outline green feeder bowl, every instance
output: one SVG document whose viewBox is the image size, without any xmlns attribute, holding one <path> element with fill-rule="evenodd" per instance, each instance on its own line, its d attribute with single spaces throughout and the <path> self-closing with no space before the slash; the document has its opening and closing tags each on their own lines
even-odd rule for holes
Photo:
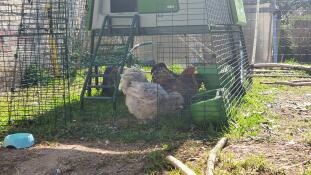
<svg viewBox="0 0 311 175">
<path fill-rule="evenodd" d="M 193 99 L 191 107 L 191 112 L 194 123 L 198 125 L 204 125 L 208 123 L 218 124 L 226 121 L 227 119 L 225 108 L 226 97 L 224 94 L 224 89 L 217 89 L 213 90 L 207 91 L 206 92 L 196 95 Z"/>
<path fill-rule="evenodd" d="M 235 80 L 232 67 L 228 66 L 223 68 L 222 70 L 218 70 L 218 65 L 198 65 L 197 68 L 198 74 L 199 76 L 203 81 L 206 88 L 206 90 L 210 90 L 222 88 L 228 88 L 232 87 Z M 223 79 L 223 82 L 221 82 L 221 79 Z"/>
</svg>

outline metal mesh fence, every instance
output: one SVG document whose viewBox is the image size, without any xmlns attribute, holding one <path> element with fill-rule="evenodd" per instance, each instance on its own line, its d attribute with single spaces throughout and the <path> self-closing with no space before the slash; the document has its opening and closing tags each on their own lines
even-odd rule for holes
<svg viewBox="0 0 311 175">
<path fill-rule="evenodd" d="M 310 24 L 311 17 L 310 19 L 311 9 L 311 2 L 307 1 L 300 1 L 294 0 L 290 1 L 278 0 L 277 4 L 279 8 L 277 11 L 278 19 L 279 19 L 278 26 L 279 46 L 278 60 L 280 62 L 284 62 L 287 60 L 295 60 L 299 62 L 303 62 L 310 63 Z"/>
<path fill-rule="evenodd" d="M 6 125 L 17 126 L 37 122 L 42 125 L 47 123 L 50 128 L 67 128 L 66 123 L 71 122 L 70 126 L 77 132 L 83 132 L 80 128 L 87 127 L 90 132 L 104 133 L 110 126 L 109 119 L 116 119 L 117 126 L 122 127 L 131 125 L 129 120 L 135 118 L 128 113 L 123 95 L 115 93 L 119 82 L 112 76 L 115 66 L 118 73 L 122 73 L 120 61 L 128 55 L 128 51 L 136 44 L 143 43 L 152 43 L 134 51 L 133 60 L 124 63 L 129 67 L 134 65 L 145 71 L 147 79 L 164 87 L 167 85 L 156 82 L 150 70 L 160 63 L 164 63 L 177 78 L 166 86 L 174 89 L 163 89 L 168 92 L 175 91 L 181 94 L 184 102 L 181 111 L 174 113 L 183 118 L 190 117 L 200 124 L 211 122 L 210 116 L 215 119 L 220 116 L 226 118 L 232 115 L 244 94 L 250 86 L 250 76 L 248 59 L 243 31 L 240 26 L 234 24 L 229 1 L 225 0 L 181 0 L 179 13 L 170 12 L 166 13 L 155 12 L 153 18 L 153 28 L 140 28 L 134 31 L 129 19 L 111 16 L 105 28 L 101 30 L 86 31 L 90 21 L 86 12 L 93 6 L 85 1 L 61 0 L 0 0 L 0 87 L 1 91 L 0 100 L 0 124 L 1 130 L 6 130 Z M 94 100 L 101 98 L 108 98 L 112 101 L 86 101 L 84 105 L 85 109 L 81 112 L 80 103 L 84 97 Z M 157 103 L 156 108 L 160 111 L 168 107 Z M 126 25 L 114 25 L 114 23 L 122 20 L 127 22 Z M 107 90 L 107 85 L 113 85 L 114 89 Z"/>
<path fill-rule="evenodd" d="M 283 0 L 277 0 L 265 1 L 261 0 L 259 7 L 260 7 L 258 23 L 258 36 L 256 56 L 256 63 L 261 63 L 272 62 L 276 63 L 285 62 L 289 62 L 310 63 L 309 52 L 309 47 L 310 43 L 308 43 L 310 30 L 309 22 L 310 20 L 310 1 L 292 0 L 287 1 Z M 245 9 L 247 16 L 248 23 L 244 28 L 244 30 L 247 46 L 248 53 L 251 57 L 252 52 L 255 28 L 256 14 L 256 1 L 252 0 L 244 0 Z"/>
<path fill-rule="evenodd" d="M 1 69 L 0 73 L 1 79 L 1 108 L 0 125 L 4 126 L 8 124 L 13 125 L 18 125 L 25 121 L 31 122 L 37 117 L 52 110 L 55 112 L 43 123 L 56 123 L 57 120 L 62 120 L 69 116 L 67 106 L 70 102 L 70 77 L 74 77 L 74 66 L 72 57 L 82 40 L 84 31 L 85 1 L 43 0 L 13 0 L 2 0 L 0 3 L 0 15 L 1 61 Z"/>
</svg>

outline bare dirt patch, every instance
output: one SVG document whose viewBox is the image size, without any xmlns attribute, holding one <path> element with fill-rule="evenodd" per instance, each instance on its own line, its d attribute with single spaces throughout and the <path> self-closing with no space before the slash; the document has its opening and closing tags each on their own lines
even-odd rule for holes
<svg viewBox="0 0 311 175">
<path fill-rule="evenodd" d="M 268 103 L 267 105 L 274 114 L 274 117 L 266 118 L 272 123 L 268 124 L 262 124 L 260 133 L 258 133 L 257 137 L 253 137 L 242 140 L 231 141 L 231 145 L 226 148 L 224 152 L 234 152 L 236 159 L 243 159 L 248 156 L 253 155 L 263 155 L 268 161 L 272 163 L 277 170 L 282 170 L 285 174 L 292 175 L 298 175 L 303 174 L 311 163 L 311 144 L 310 140 L 311 126 L 311 112 L 308 107 L 311 103 L 311 98 L 307 91 L 300 92 L 298 88 L 290 88 L 290 90 L 285 92 L 276 92 L 276 98 L 273 103 Z"/>
<path fill-rule="evenodd" d="M 75 144 L 71 143 L 61 144 L 41 144 L 26 150 L 15 150 L 1 149 L 0 170 L 0 174 L 6 175 L 15 174 L 31 175 L 58 174 L 75 174 L 79 175 L 92 174 L 125 174 L 144 174 L 144 167 L 146 160 L 146 154 L 160 149 L 153 145 L 147 145 L 140 143 L 133 144 L 115 143 L 91 143 L 85 144 L 76 142 Z"/>
</svg>

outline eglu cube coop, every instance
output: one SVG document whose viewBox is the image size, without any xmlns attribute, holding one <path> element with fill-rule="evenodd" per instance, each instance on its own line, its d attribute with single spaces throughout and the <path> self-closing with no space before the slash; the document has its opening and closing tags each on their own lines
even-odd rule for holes
<svg viewBox="0 0 311 175">
<path fill-rule="evenodd" d="M 169 68 L 169 72 L 176 77 L 182 77 L 175 81 L 169 82 L 169 86 L 177 85 L 178 92 L 183 95 L 184 103 L 180 112 L 180 117 L 191 116 L 196 124 L 224 122 L 232 113 L 251 83 L 249 65 L 242 28 L 246 21 L 242 1 L 238 0 L 93 0 L 86 1 L 42 0 L 20 0 L 12 1 L 6 0 L 1 3 L 1 30 L 5 33 L 0 35 L 3 40 L 1 52 L 2 65 L 1 76 L 5 83 L 1 85 L 3 94 L 1 98 L 2 104 L 1 122 L 29 121 L 35 117 L 50 112 L 52 117 L 43 122 L 56 122 L 57 120 L 72 121 L 71 114 L 73 109 L 70 104 L 80 99 L 81 108 L 87 111 L 90 104 L 85 101 L 94 101 L 95 103 L 112 102 L 112 118 L 115 125 L 118 120 L 118 104 L 122 98 L 119 89 L 120 77 L 126 67 L 139 67 L 148 72 L 154 66 L 163 63 Z M 181 75 L 190 67 L 195 67 L 196 71 L 186 76 Z M 11 41 L 13 46 L 5 46 Z M 91 31 L 89 37 L 86 27 Z M 54 112 L 54 108 L 59 108 L 58 112 Z M 189 86 L 197 83 L 195 87 Z"/>
<path fill-rule="evenodd" d="M 91 96 L 93 88 L 106 88 L 107 84 L 101 87 L 99 78 L 106 71 L 100 70 L 103 66 L 116 66 L 121 69 L 118 73 L 122 73 L 124 66 L 130 67 L 138 62 L 142 65 L 156 65 L 163 62 L 174 72 L 179 74 L 190 66 L 195 66 L 197 71 L 193 75 L 181 78 L 176 85 L 181 87 L 178 91 L 185 97 L 184 101 L 191 104 L 185 104 L 182 113 L 190 113 L 197 124 L 210 123 L 216 121 L 225 121 L 250 85 L 250 73 L 242 27 L 246 22 L 243 4 L 241 0 L 142 0 L 106 0 L 98 1 L 94 0 L 92 8 L 92 18 L 90 27 L 92 31 L 92 60 L 81 96 L 82 108 L 86 99 L 99 100 L 112 99 L 116 111 L 116 97 L 118 93 L 117 87 L 119 83 L 117 77 L 114 82 L 114 92 L 111 97 L 103 96 Z M 144 46 L 135 50 L 133 55 L 127 54 L 135 44 Z M 192 89 L 191 85 L 192 79 L 198 83 L 197 91 Z M 172 80 L 172 84 L 177 83 Z"/>
</svg>

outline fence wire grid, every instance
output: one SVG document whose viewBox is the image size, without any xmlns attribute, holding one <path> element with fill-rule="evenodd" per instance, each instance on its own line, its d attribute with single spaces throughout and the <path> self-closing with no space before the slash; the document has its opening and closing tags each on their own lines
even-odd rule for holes
<svg viewBox="0 0 311 175">
<path fill-rule="evenodd" d="M 129 33 L 105 34 L 101 40 L 99 52 L 100 57 L 96 57 L 95 64 L 90 64 L 94 55 L 94 49 L 98 40 L 99 31 L 89 31 L 91 1 L 78 0 L 0 0 L 0 131 L 8 131 L 9 126 L 21 127 L 35 123 L 48 124 L 48 128 L 56 132 L 57 128 L 67 128 L 69 123 L 74 125 L 76 130 L 81 127 L 85 127 L 100 134 L 110 127 L 110 123 L 113 110 L 113 104 L 109 102 L 86 102 L 84 111 L 80 110 L 80 95 L 90 67 L 95 75 L 104 74 L 108 66 L 115 66 L 115 61 L 123 57 L 120 53 L 130 38 Z M 156 26 L 151 33 L 144 30 L 134 36 L 132 45 L 147 42 L 153 43 L 138 49 L 134 52 L 134 64 L 142 69 L 151 82 L 152 76 L 149 72 L 155 64 L 164 63 L 170 70 L 179 75 L 188 68 L 192 66 L 196 67 L 195 75 L 183 79 L 180 88 L 195 79 L 198 86 L 194 94 L 186 87 L 179 90 L 187 104 L 177 116 L 183 119 L 190 116 L 193 120 L 193 114 L 203 118 L 199 123 L 204 123 L 207 115 L 216 115 L 219 111 L 218 102 L 213 103 L 210 109 L 204 101 L 219 96 L 224 98 L 220 101 L 223 114 L 229 117 L 233 115 L 243 96 L 251 85 L 251 80 L 249 60 L 252 54 L 254 11 L 253 2 L 245 1 L 245 6 L 248 22 L 243 28 L 235 24 L 228 0 L 180 0 L 180 13 L 155 13 Z M 275 60 L 282 62 L 293 59 L 303 62 L 310 62 L 310 42 L 310 1 L 277 1 L 262 1 L 261 11 L 265 16 L 259 22 L 261 38 L 259 41 L 257 51 L 264 61 L 271 62 Z M 130 115 L 124 103 L 124 95 L 119 95 L 116 119 L 117 126 L 126 128 L 130 126 L 134 116 Z M 101 85 L 103 77 L 93 77 L 88 85 L 92 88 L 87 89 L 87 96 L 103 96 L 102 89 L 96 87 Z M 176 24 L 194 22 L 207 24 L 199 27 L 188 25 L 178 28 Z M 218 81 L 211 85 L 212 77 L 205 77 L 212 72 Z M 163 29 L 162 23 L 168 23 L 172 26 Z M 204 94 L 207 90 L 211 94 Z M 193 14 L 194 8 L 197 13 Z"/>
</svg>

